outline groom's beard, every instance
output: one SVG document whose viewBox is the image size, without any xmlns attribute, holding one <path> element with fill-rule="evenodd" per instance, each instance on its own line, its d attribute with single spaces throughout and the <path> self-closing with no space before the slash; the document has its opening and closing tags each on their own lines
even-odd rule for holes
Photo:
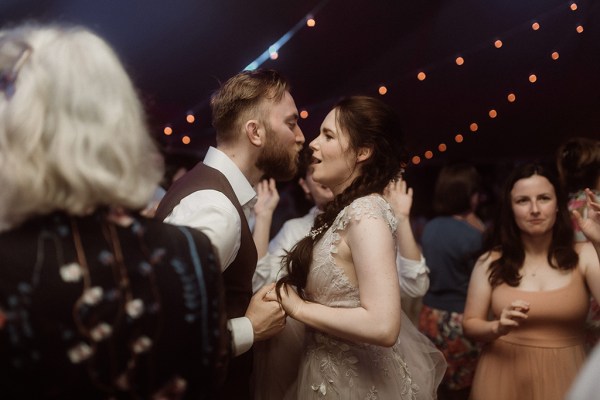
<svg viewBox="0 0 600 400">
<path fill-rule="evenodd" d="M 267 126 L 267 135 L 266 133 L 267 142 L 262 151 L 256 163 L 257 168 L 263 171 L 265 176 L 273 178 L 279 181 L 286 181 L 290 180 L 296 175 L 298 168 L 298 157 L 299 153 L 296 149 L 295 145 L 289 148 L 285 148 L 280 143 L 277 134 Z"/>
</svg>

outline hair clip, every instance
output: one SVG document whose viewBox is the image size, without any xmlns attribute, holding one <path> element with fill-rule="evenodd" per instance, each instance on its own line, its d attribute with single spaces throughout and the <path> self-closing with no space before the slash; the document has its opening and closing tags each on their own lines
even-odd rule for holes
<svg viewBox="0 0 600 400">
<path fill-rule="evenodd" d="M 30 56 L 32 49 L 28 44 L 20 41 L 11 41 L 5 38 L 4 40 L 0 39 L 0 67 L 0 91 L 4 92 L 7 99 L 9 99 L 15 94 L 15 84 L 20 70 Z"/>
<path fill-rule="evenodd" d="M 310 236 L 313 240 L 325 230 L 328 228 L 328 224 L 324 224 L 318 228 L 313 229 L 305 236 L 308 237 Z"/>
</svg>

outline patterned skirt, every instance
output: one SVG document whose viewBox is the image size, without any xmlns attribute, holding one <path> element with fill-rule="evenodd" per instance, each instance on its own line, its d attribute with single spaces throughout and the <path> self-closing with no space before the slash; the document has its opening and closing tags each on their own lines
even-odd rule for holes
<svg viewBox="0 0 600 400">
<path fill-rule="evenodd" d="M 477 343 L 466 338 L 463 333 L 462 323 L 463 319 L 463 314 L 435 309 L 427 306 L 423 304 L 419 319 L 419 330 L 432 341 L 435 346 L 443 353 L 448 365 L 446 372 L 441 384 L 450 390 L 456 390 L 471 387 L 480 352 L 481 346 Z"/>
</svg>

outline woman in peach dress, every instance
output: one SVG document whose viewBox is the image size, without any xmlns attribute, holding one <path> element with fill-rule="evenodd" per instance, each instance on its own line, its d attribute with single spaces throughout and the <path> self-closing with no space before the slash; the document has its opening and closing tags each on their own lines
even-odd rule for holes
<svg viewBox="0 0 600 400">
<path fill-rule="evenodd" d="M 544 400 L 562 400 L 585 359 L 584 330 L 590 295 L 600 297 L 600 268 L 598 256 L 590 243 L 573 244 L 573 232 L 565 201 L 555 178 L 539 164 L 528 164 L 515 168 L 505 187 L 497 221 L 490 239 L 489 251 L 480 258 L 471 277 L 463 323 L 465 334 L 485 343 L 475 375 L 471 396 L 472 400 L 511 400 L 515 399 Z"/>
</svg>

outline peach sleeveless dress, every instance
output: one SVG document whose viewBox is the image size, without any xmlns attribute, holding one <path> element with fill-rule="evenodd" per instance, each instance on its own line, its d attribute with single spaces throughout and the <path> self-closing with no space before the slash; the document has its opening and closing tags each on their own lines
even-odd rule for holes
<svg viewBox="0 0 600 400">
<path fill-rule="evenodd" d="M 528 318 L 520 327 L 492 342 L 486 344 L 481 355 L 475 375 L 471 396 L 471 400 L 562 400 L 568 390 L 585 359 L 584 338 L 584 326 L 589 304 L 589 293 L 579 269 L 575 268 L 572 273 L 570 283 L 561 288 L 545 291 L 525 291 L 503 284 L 494 289 L 492 293 L 492 311 L 497 319 L 503 308 L 515 299 L 521 299 L 531 303 Z"/>
</svg>

